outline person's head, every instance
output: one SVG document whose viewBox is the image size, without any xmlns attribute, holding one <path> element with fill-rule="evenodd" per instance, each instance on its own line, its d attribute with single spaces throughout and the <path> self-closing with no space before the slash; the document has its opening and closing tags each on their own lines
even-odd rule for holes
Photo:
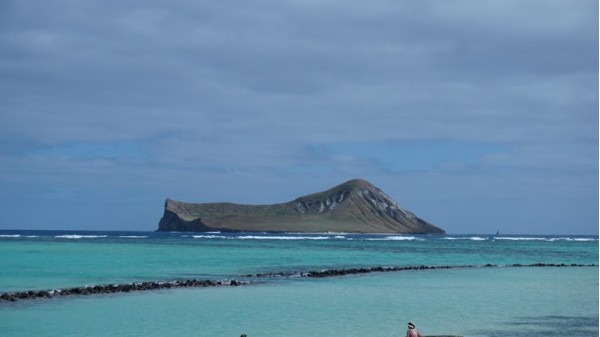
<svg viewBox="0 0 600 337">
<path fill-rule="evenodd" d="M 410 322 L 408 322 L 408 328 L 410 329 L 414 329 L 415 327 L 414 323 Z"/>
</svg>

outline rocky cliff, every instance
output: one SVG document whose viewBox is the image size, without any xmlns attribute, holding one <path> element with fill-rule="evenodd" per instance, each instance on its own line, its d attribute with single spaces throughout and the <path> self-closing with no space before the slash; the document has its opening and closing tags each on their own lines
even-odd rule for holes
<svg viewBox="0 0 600 337">
<path fill-rule="evenodd" d="M 412 234 L 444 233 L 444 231 L 420 218 L 411 212 L 402 208 L 386 194 L 365 180 L 354 179 L 322 192 L 300 197 L 290 202 L 270 205 L 244 205 L 229 203 L 187 203 L 166 199 L 164 213 L 159 223 L 158 231 L 259 231 L 282 232 L 343 232 L 366 233 L 389 233 Z"/>
</svg>

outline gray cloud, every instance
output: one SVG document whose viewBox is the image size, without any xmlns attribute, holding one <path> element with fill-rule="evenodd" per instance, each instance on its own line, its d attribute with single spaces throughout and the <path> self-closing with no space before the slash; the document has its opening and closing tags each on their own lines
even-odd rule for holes
<svg viewBox="0 0 600 337">
<path fill-rule="evenodd" d="M 501 197 L 508 207 L 515 196 L 502 181 L 518 181 L 529 196 L 576 200 L 589 197 L 597 201 L 598 87 L 598 4 L 594 1 L 453 1 L 382 1 L 350 4 L 342 1 L 224 2 L 160 1 L 126 2 L 66 1 L 4 1 L 0 16 L 0 183 L 26 200 L 44 194 L 75 201 L 85 195 L 99 200 L 99 209 L 106 200 L 142 198 L 148 210 L 166 196 L 199 199 L 219 198 L 242 202 L 275 202 L 358 176 L 373 180 L 417 207 L 435 202 L 424 195 L 410 199 L 415 192 L 401 186 L 427 186 L 436 196 L 453 192 L 465 208 L 478 197 L 460 189 L 461 183 L 490 195 L 489 203 Z M 408 165 L 410 173 L 385 157 L 403 155 L 405 141 L 432 145 L 416 156 L 427 157 L 427 166 Z M 454 161 L 439 155 L 445 142 L 458 142 Z M 346 150 L 357 144 L 389 150 L 369 155 Z M 591 205 L 582 221 L 594 225 L 587 231 L 597 231 L 597 210 Z M 532 172 L 541 173 L 555 190 L 547 192 L 543 183 L 530 180 Z M 491 215 L 480 214 L 468 223 L 472 232 Z M 423 206 L 425 218 L 428 212 L 443 224 L 446 215 Z M 483 149 L 465 162 L 463 154 L 475 147 Z M 154 228 L 130 216 L 136 228 Z M 10 227 L 11 215 L 0 219 L 0 227 Z M 530 216 L 521 210 L 519 224 L 529 223 Z M 569 217 L 566 212 L 553 221 L 557 225 Z M 98 180 L 107 182 L 101 187 L 95 185 Z M 24 225 L 37 221 L 32 217 Z"/>
</svg>

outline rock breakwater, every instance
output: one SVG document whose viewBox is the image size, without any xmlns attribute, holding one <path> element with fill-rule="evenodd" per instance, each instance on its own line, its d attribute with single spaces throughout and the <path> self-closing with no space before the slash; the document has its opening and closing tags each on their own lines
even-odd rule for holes
<svg viewBox="0 0 600 337">
<path fill-rule="evenodd" d="M 590 264 L 563 264 L 536 263 L 532 264 L 516 264 L 504 265 L 496 264 L 474 265 L 445 265 L 439 266 L 431 265 L 409 266 L 381 266 L 365 268 L 333 269 L 327 269 L 315 271 L 301 272 L 282 272 L 268 273 L 248 274 L 243 276 L 249 278 L 291 278 L 296 277 L 319 278 L 336 277 L 349 275 L 364 274 L 378 272 L 393 272 L 423 270 L 448 269 L 486 268 L 517 267 L 592 267 L 598 265 Z"/>
<path fill-rule="evenodd" d="M 146 291 L 166 289 L 194 287 L 209 287 L 240 286 L 258 284 L 251 279 L 285 278 L 324 278 L 383 272 L 417 271 L 443 269 L 495 268 L 546 267 L 562 268 L 567 267 L 596 267 L 598 264 L 569 264 L 536 263 L 532 264 L 516 264 L 502 265 L 496 264 L 474 265 L 447 265 L 437 266 L 431 265 L 409 266 L 382 266 L 359 268 L 314 270 L 310 271 L 261 273 L 241 275 L 242 280 L 204 280 L 196 279 L 165 281 L 157 281 L 117 284 L 98 285 L 47 290 L 34 290 L 0 293 L 0 302 L 13 302 L 21 300 L 44 299 L 67 296 L 74 296 L 97 295 L 117 293 L 127 293 L 137 291 Z"/>
<path fill-rule="evenodd" d="M 191 287 L 207 287 L 238 286 L 247 285 L 251 282 L 238 280 L 208 280 L 191 279 L 185 280 L 146 282 L 87 286 L 47 290 L 33 290 L 17 292 L 0 293 L 0 302 L 5 301 L 13 302 L 19 300 L 38 299 L 79 295 L 93 295 L 117 293 L 125 293 L 137 291 L 143 291 Z"/>
</svg>

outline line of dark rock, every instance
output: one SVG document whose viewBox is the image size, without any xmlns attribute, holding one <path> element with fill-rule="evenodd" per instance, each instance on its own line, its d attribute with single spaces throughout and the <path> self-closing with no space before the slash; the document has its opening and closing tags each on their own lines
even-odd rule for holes
<svg viewBox="0 0 600 337">
<path fill-rule="evenodd" d="M 52 298 L 57 297 L 69 296 L 120 293 L 190 287 L 207 287 L 238 286 L 255 284 L 255 282 L 243 280 L 208 280 L 191 279 L 183 280 L 144 282 L 88 286 L 46 290 L 35 290 L 1 293 L 0 302 L 12 302 L 20 300 Z M 416 270 L 480 268 L 521 267 L 593 267 L 597 264 L 560 264 L 536 263 L 534 264 L 518 264 L 504 265 L 494 264 L 476 265 L 416 266 L 404 266 L 386 267 L 382 266 L 366 268 L 334 269 L 318 270 L 320 271 L 262 273 L 243 275 L 244 278 L 322 278 L 381 272 L 394 272 Z"/>
<path fill-rule="evenodd" d="M 518 264 L 504 265 L 496 264 L 474 265 L 457 265 L 435 266 L 422 265 L 420 266 L 406 266 L 386 267 L 382 266 L 366 268 L 334 269 L 329 269 L 316 271 L 298 272 L 285 272 L 263 273 L 243 275 L 244 277 L 257 278 L 290 278 L 297 277 L 318 278 L 335 277 L 349 275 L 362 274 L 378 272 L 394 272 L 414 270 L 448 269 L 485 268 L 516 267 L 592 267 L 598 265 L 592 264 L 568 264 L 538 263 L 532 264 Z"/>
<path fill-rule="evenodd" d="M 190 287 L 209 287 L 232 286 L 238 286 L 251 284 L 252 282 L 236 280 L 208 280 L 191 279 L 187 280 L 178 280 L 158 282 L 143 282 L 120 284 L 115 284 L 88 286 L 46 290 L 34 290 L 15 292 L 9 292 L 0 294 L 0 302 L 7 301 L 14 302 L 18 300 L 39 299 L 79 295 L 109 294 L 112 293 L 125 293 L 137 291 L 144 291 L 166 289 Z"/>
</svg>

